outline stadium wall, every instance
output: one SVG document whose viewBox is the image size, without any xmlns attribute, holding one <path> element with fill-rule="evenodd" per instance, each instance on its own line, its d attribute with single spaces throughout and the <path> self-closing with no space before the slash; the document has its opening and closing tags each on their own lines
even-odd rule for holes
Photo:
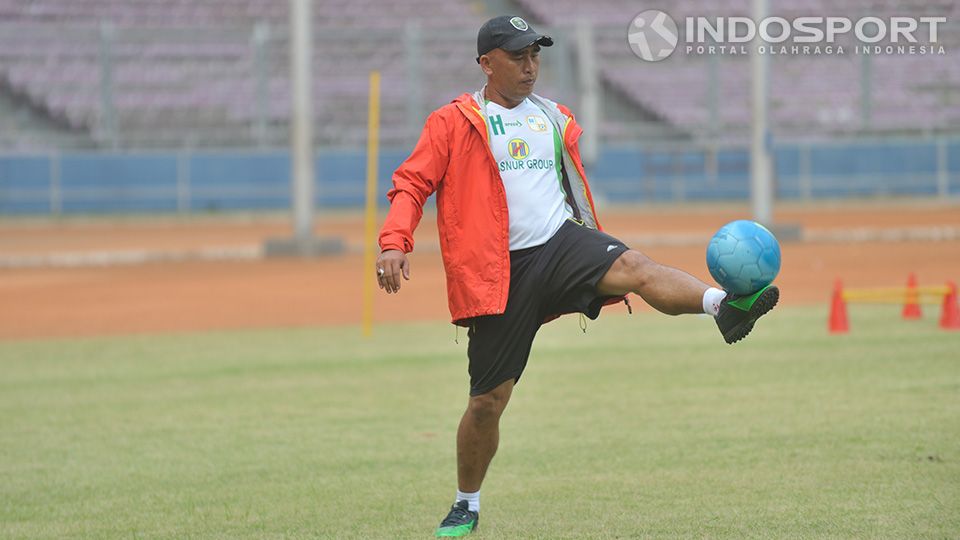
<svg viewBox="0 0 960 540">
<path fill-rule="evenodd" d="M 290 159 L 287 151 L 191 151 L 187 152 L 82 153 L 65 152 L 42 155 L 0 155 L 0 215 L 89 214 L 157 212 L 202 212 L 274 210 L 290 208 Z M 789 143 L 774 146 L 777 194 L 782 200 L 827 198 L 905 196 L 937 196 L 944 198 L 960 196 L 960 139 L 927 139 L 923 140 Z M 721 200 L 746 200 L 749 196 L 749 151 L 742 147 L 697 147 L 687 144 L 650 147 L 606 147 L 588 170 L 598 200 L 622 203 L 643 203 Z M 320 208 L 361 208 L 364 201 L 365 153 L 358 150 L 325 150 L 318 153 L 315 164 L 318 176 L 317 203 Z M 393 148 L 382 151 L 379 166 L 379 191 L 383 196 L 390 187 L 390 175 L 410 150 Z"/>
</svg>

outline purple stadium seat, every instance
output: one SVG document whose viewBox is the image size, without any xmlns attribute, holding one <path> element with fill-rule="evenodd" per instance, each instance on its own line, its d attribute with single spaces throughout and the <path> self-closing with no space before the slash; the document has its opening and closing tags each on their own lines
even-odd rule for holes
<svg viewBox="0 0 960 540">
<path fill-rule="evenodd" d="M 275 0 L 0 0 L 0 41 L 0 79 L 15 92 L 79 129 L 97 132 L 102 98 L 99 23 L 110 20 L 117 31 L 112 47 L 112 99 L 124 141 L 134 145 L 190 138 L 201 125 L 212 140 L 251 145 L 252 128 L 261 113 L 251 37 L 256 23 L 269 22 L 272 36 L 266 51 L 267 92 L 264 115 L 278 142 L 286 137 L 290 96 L 287 41 L 288 1 Z M 473 39 L 457 28 L 476 28 L 485 17 L 470 0 L 410 0 L 402 3 L 373 0 L 316 0 L 314 5 L 315 33 L 314 86 L 318 140 L 332 144 L 355 144 L 364 141 L 368 71 L 383 71 L 384 143 L 411 142 L 406 109 L 410 92 L 403 41 L 405 23 L 416 19 L 423 28 L 422 90 L 423 112 L 443 104 L 482 79 L 473 61 Z M 639 61 L 626 43 L 627 24 L 637 11 L 661 5 L 674 17 L 749 14 L 751 0 L 688 0 L 644 6 L 624 0 L 517 0 L 537 24 L 567 28 L 573 20 L 592 20 L 597 26 L 597 50 L 603 83 L 640 111 L 694 135 L 710 127 L 710 60 L 677 52 L 668 61 L 652 64 Z M 779 57 L 771 63 L 771 121 L 778 135 L 859 131 L 861 127 L 860 57 Z M 872 58 L 873 129 L 932 129 L 960 120 L 960 63 L 955 56 L 877 56 Z M 824 0 L 771 1 L 771 10 L 787 17 L 813 13 L 858 14 L 869 8 L 871 14 L 934 13 L 960 17 L 960 2 L 918 0 L 836 2 Z M 717 114 L 721 127 L 735 132 L 749 125 L 749 62 L 744 58 L 724 57 L 717 62 Z M 621 138 L 632 131 L 616 117 L 605 120 L 600 129 L 604 137 Z"/>
</svg>

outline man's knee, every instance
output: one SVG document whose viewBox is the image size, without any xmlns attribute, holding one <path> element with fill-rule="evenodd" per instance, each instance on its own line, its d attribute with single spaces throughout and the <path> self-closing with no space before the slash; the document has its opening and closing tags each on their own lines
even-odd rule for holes
<svg viewBox="0 0 960 540">
<path fill-rule="evenodd" d="M 484 422 L 497 421 L 501 415 L 506 406 L 512 391 L 512 384 L 508 385 L 504 384 L 486 393 L 470 397 L 468 404 L 467 413 L 471 415 L 477 422 Z"/>
<path fill-rule="evenodd" d="M 633 250 L 628 250 L 619 257 L 617 262 L 620 266 L 620 271 L 624 273 L 630 283 L 630 287 L 635 291 L 644 288 L 650 280 L 657 263 L 639 251 Z"/>
</svg>

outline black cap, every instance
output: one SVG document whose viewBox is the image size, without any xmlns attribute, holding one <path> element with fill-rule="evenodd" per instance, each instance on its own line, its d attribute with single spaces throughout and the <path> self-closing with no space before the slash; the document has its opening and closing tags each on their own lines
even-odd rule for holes
<svg viewBox="0 0 960 540">
<path fill-rule="evenodd" d="M 507 15 L 489 19 L 479 30 L 477 41 L 478 63 L 479 57 L 497 48 L 503 49 L 509 52 L 518 51 L 536 43 L 547 48 L 553 44 L 553 38 L 535 32 L 524 19 L 518 16 Z"/>
</svg>

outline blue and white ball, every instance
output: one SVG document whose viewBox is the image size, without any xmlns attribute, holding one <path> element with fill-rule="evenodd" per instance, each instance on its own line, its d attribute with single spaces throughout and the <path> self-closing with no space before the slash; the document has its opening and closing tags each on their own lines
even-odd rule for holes
<svg viewBox="0 0 960 540">
<path fill-rule="evenodd" d="M 709 271 L 716 282 L 727 291 L 739 295 L 751 294 L 770 284 L 778 275 L 781 265 L 781 251 L 778 241 L 768 229 L 758 223 L 748 220 L 738 220 L 729 223 L 720 228 L 710 241 L 706 253 L 706 260 Z"/>
</svg>

